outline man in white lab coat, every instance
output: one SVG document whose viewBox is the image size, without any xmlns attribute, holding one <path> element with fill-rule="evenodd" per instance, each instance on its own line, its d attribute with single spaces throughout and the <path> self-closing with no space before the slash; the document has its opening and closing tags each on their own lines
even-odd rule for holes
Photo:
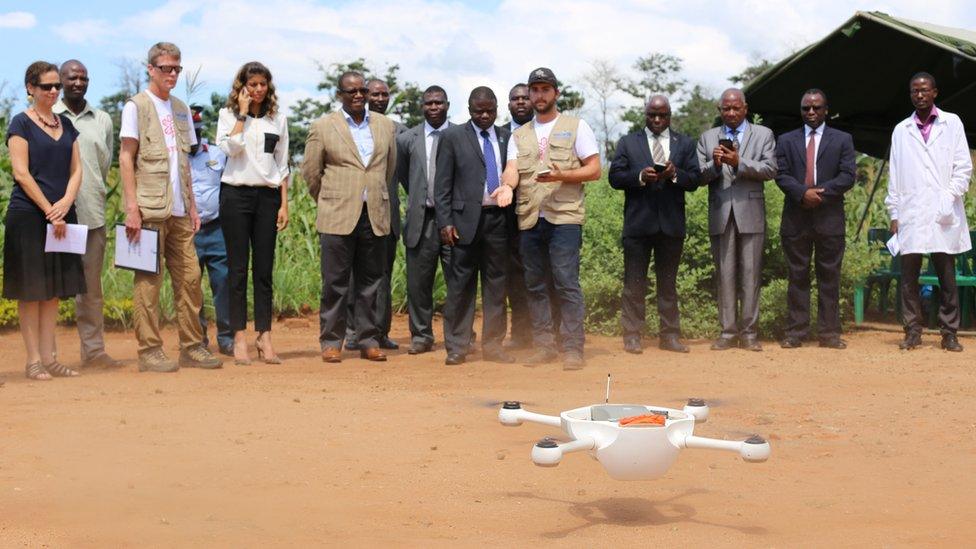
<svg viewBox="0 0 976 549">
<path fill-rule="evenodd" d="M 910 97 L 916 111 L 894 128 L 891 142 L 888 194 L 885 201 L 891 220 L 891 231 L 896 233 L 901 255 L 901 283 L 905 338 L 899 347 L 907 351 L 921 345 L 922 316 L 918 281 L 923 255 L 928 254 L 938 276 L 941 296 L 939 318 L 943 349 L 956 352 L 963 351 L 956 336 L 960 321 L 959 302 L 955 274 L 955 256 L 972 248 L 962 197 L 967 191 L 972 170 L 972 163 L 963 125 L 958 115 L 937 109 L 934 103 L 938 93 L 935 79 L 929 73 L 917 73 L 910 81 Z"/>
</svg>

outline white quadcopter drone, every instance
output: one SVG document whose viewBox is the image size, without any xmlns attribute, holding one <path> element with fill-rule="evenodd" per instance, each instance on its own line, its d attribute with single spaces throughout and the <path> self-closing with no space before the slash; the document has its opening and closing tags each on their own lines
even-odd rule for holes
<svg viewBox="0 0 976 549">
<path fill-rule="evenodd" d="M 682 410 L 651 406 L 624 404 L 591 405 L 562 412 L 559 416 L 549 416 L 527 411 L 516 401 L 505 402 L 499 412 L 499 421 L 505 426 L 517 426 L 526 421 L 559 427 L 573 440 L 562 443 L 547 437 L 538 442 L 532 449 L 531 457 L 536 466 L 555 467 L 566 453 L 587 450 L 601 463 L 611 477 L 620 480 L 648 480 L 662 476 L 672 465 L 681 449 L 686 448 L 717 449 L 738 452 L 746 462 L 765 462 L 770 454 L 770 444 L 760 436 L 753 436 L 743 441 L 718 440 L 693 435 L 695 423 L 706 422 L 710 410 L 702 399 L 690 399 Z M 637 418 L 646 418 L 646 422 L 627 422 Z"/>
</svg>

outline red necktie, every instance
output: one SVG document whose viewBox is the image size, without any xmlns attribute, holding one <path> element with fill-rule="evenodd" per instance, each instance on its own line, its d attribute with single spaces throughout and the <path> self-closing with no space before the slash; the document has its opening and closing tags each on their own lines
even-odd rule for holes
<svg viewBox="0 0 976 549">
<path fill-rule="evenodd" d="M 804 182 L 807 187 L 813 187 L 815 183 L 815 153 L 816 145 L 815 138 L 816 132 L 811 132 L 807 146 L 806 153 L 806 172 Z"/>
</svg>

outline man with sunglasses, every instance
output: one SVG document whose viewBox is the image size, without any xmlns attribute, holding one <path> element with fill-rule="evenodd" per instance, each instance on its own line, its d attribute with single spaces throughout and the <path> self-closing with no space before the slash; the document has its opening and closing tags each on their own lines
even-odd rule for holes
<svg viewBox="0 0 976 549">
<path fill-rule="evenodd" d="M 52 108 L 54 112 L 66 116 L 80 133 L 78 140 L 82 169 L 82 181 L 75 204 L 79 223 L 88 226 L 87 245 L 83 260 L 87 292 L 76 297 L 76 319 L 81 347 L 81 357 L 84 367 L 110 368 L 120 366 L 120 362 L 112 358 L 105 352 L 104 335 L 103 298 L 101 280 L 107 236 L 105 224 L 106 183 L 111 166 L 114 147 L 114 127 L 110 116 L 84 99 L 89 86 L 88 69 L 78 60 L 68 60 L 61 65 L 60 76 L 64 91 L 62 99 Z"/>
<path fill-rule="evenodd" d="M 781 136 L 776 144 L 777 184 L 785 195 L 780 231 L 782 246 L 788 266 L 787 319 L 785 337 L 780 344 L 787 349 L 800 347 L 808 335 L 810 324 L 811 258 L 815 264 L 818 292 L 818 314 L 817 331 L 820 347 L 844 349 L 847 344 L 840 338 L 841 330 L 839 304 L 841 266 L 845 248 L 845 225 L 844 194 L 853 186 L 856 176 L 855 153 L 851 135 L 825 125 L 828 108 L 826 94 L 818 89 L 809 89 L 801 98 L 801 117 L 805 125 Z"/>
<path fill-rule="evenodd" d="M 386 355 L 379 349 L 380 321 L 376 305 L 385 267 L 387 235 L 391 233 L 391 203 L 389 184 L 394 175 L 397 155 L 394 124 L 389 118 L 367 109 L 368 88 L 361 73 L 348 71 L 339 76 L 337 93 L 343 108 L 313 122 L 306 142 L 302 170 L 310 194 L 317 204 L 316 228 L 319 234 L 321 257 L 322 292 L 320 304 L 320 344 L 323 362 L 340 363 L 348 316 L 347 300 L 356 299 L 355 311 L 361 358 L 373 361 L 386 361 Z M 356 274 L 353 282 L 351 275 L 353 270 Z"/>
<path fill-rule="evenodd" d="M 392 321 L 392 298 L 391 277 L 396 255 L 397 244 L 400 234 L 400 206 L 396 176 L 389 183 L 391 218 L 391 232 L 387 237 L 385 271 L 376 303 L 380 320 L 379 348 L 389 350 L 399 349 L 398 343 L 389 337 Z M 368 94 L 367 101 L 369 111 L 385 115 L 388 109 L 391 95 L 389 86 L 382 80 L 372 77 L 367 83 Z M 344 346 L 346 350 L 360 350 L 359 339 L 355 323 L 355 302 L 351 299 L 348 303 L 346 339 Z M 407 126 L 394 120 L 395 135 L 399 135 L 407 130 Z M 352 276 L 355 281 L 355 269 Z"/>
<path fill-rule="evenodd" d="M 134 277 L 134 327 L 139 346 L 139 371 L 174 372 L 181 366 L 211 369 L 220 367 L 222 362 L 206 349 L 199 314 L 203 301 L 200 270 L 194 244 L 194 234 L 201 228 L 192 188 L 188 152 L 197 142 L 187 105 L 171 95 L 182 69 L 180 49 L 172 43 L 160 42 L 150 48 L 148 55 L 149 88 L 129 99 L 123 108 L 120 134 L 121 144 L 119 163 L 125 202 L 125 229 L 130 242 L 139 243 L 142 228 L 156 231 L 160 259 L 160 273 L 136 271 Z M 163 350 L 159 324 L 159 295 L 163 281 L 162 264 L 171 275 L 181 352 L 178 363 L 169 359 Z"/>
</svg>

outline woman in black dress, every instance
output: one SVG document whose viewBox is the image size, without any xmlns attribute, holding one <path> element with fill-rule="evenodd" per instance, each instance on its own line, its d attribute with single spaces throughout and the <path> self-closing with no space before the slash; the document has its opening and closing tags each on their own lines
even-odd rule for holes
<svg viewBox="0 0 976 549">
<path fill-rule="evenodd" d="M 80 186 L 82 174 L 77 139 L 78 133 L 68 119 L 51 111 L 60 94 L 61 84 L 57 65 L 38 61 L 29 66 L 24 79 L 31 107 L 12 118 L 8 130 L 7 140 L 15 183 L 11 195 L 5 220 L 3 297 L 18 300 L 19 322 L 27 353 L 26 377 L 44 381 L 56 377 L 73 377 L 79 374 L 57 361 L 55 335 L 59 298 L 66 299 L 86 292 L 81 256 L 74 254 L 44 252 L 48 224 L 52 224 L 55 237 L 64 238 L 67 223 L 77 223 L 73 204 Z"/>
</svg>

